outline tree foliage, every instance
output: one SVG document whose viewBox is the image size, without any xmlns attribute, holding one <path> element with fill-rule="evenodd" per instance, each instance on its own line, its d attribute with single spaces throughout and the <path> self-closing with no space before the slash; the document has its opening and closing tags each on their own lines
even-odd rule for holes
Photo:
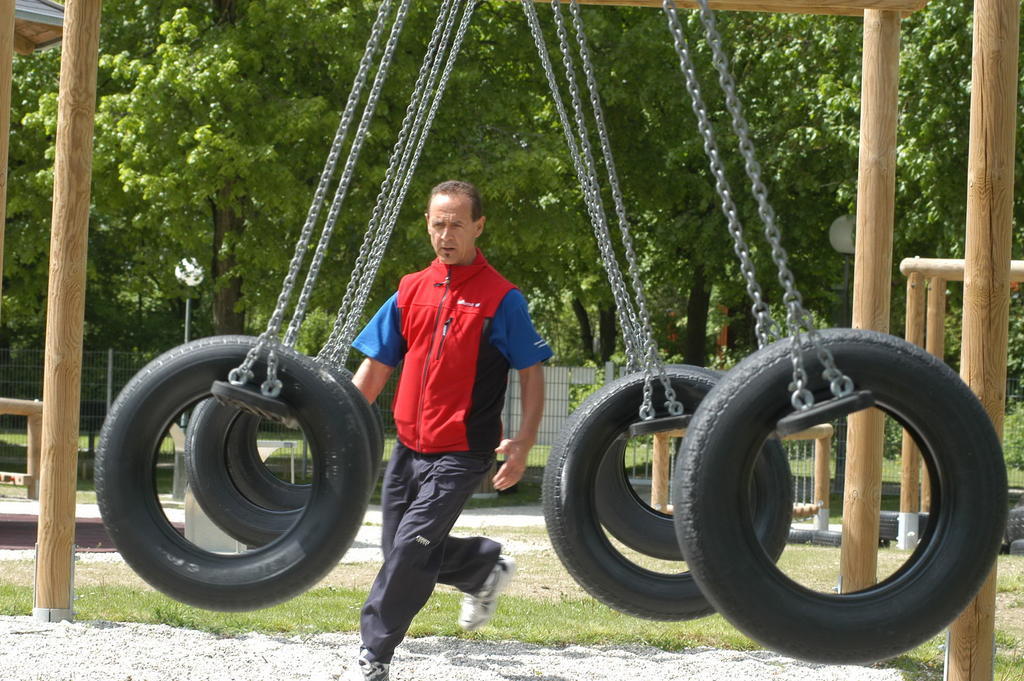
<svg viewBox="0 0 1024 681">
<path fill-rule="evenodd" d="M 186 296 L 197 302 L 194 334 L 262 331 L 271 313 L 376 11 L 376 3 L 359 0 L 176 0 L 108 0 L 104 6 L 96 130 L 86 336 L 88 345 L 157 350 L 179 342 Z M 432 256 L 423 226 L 423 200 L 433 183 L 452 177 L 468 178 L 483 189 L 489 222 L 481 244 L 492 263 L 527 292 L 536 320 L 565 361 L 620 359 L 609 288 L 555 110 L 519 3 L 480 2 L 370 300 L 371 309 L 390 295 L 402 273 L 422 267 Z M 754 346 L 747 296 L 664 16 L 656 10 L 584 6 L 582 10 L 655 333 L 664 354 L 675 360 L 705 363 L 721 324 L 730 324 L 732 354 Z M 860 94 L 861 23 L 857 18 L 736 13 L 717 17 L 790 262 L 808 307 L 828 322 L 842 294 L 844 258 L 829 247 L 828 228 L 834 217 L 855 212 Z M 904 21 L 894 267 L 906 255 L 954 257 L 963 254 L 970 63 L 970 11 L 964 4 L 937 0 Z M 42 341 L 59 52 L 55 50 L 16 62 L 1 344 L 39 346 Z M 300 347 L 312 353 L 328 334 L 379 190 L 433 22 L 434 3 L 414 3 L 320 279 Z M 688 38 L 762 287 L 778 301 L 779 287 L 697 15 L 684 13 Z M 185 256 L 201 262 L 208 276 L 193 292 L 175 280 L 174 265 Z M 902 278 L 894 275 L 893 330 L 902 329 Z M 538 6 L 550 47 L 558 43 L 546 8 Z M 1018 196 L 1014 209 L 1020 223 L 1024 199 Z"/>
</svg>

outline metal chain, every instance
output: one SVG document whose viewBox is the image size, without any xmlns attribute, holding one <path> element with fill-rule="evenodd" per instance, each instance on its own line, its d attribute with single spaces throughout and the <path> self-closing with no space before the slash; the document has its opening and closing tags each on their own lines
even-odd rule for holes
<svg viewBox="0 0 1024 681">
<path fill-rule="evenodd" d="M 345 364 L 374 279 L 382 261 L 385 249 L 396 224 L 413 176 L 463 43 L 475 5 L 473 0 L 465 0 L 462 16 L 453 41 L 451 35 L 455 10 L 453 6 L 442 36 L 441 47 L 435 54 L 425 89 L 431 96 L 420 99 L 408 138 L 415 141 L 415 147 L 404 143 L 398 168 L 400 181 L 392 184 L 391 190 L 381 212 L 381 225 L 374 240 L 372 251 L 355 293 L 354 300 L 349 309 L 341 312 L 333 334 L 333 344 L 330 339 L 324 355 L 337 364 Z M 442 56 L 447 50 L 447 56 L 439 78 L 438 72 Z"/>
<path fill-rule="evenodd" d="M 381 94 L 411 2 L 411 0 L 403 0 L 397 12 L 391 32 L 365 106 L 340 180 L 323 228 L 320 240 L 311 262 L 305 283 L 284 340 L 284 346 L 293 347 L 295 343 L 308 306 L 311 294 L 327 252 L 328 246 L 347 194 L 361 150 L 368 135 L 368 130 Z"/>
<path fill-rule="evenodd" d="M 585 174 L 585 181 L 581 178 L 581 186 L 588 195 L 592 223 L 602 257 L 609 279 L 620 318 L 627 352 L 627 364 L 630 370 L 639 370 L 642 356 L 642 336 L 632 299 L 629 294 L 613 248 L 602 198 L 600 185 L 579 89 L 575 74 L 575 66 L 558 0 L 552 0 L 551 5 L 573 111 L 573 117 L 576 127 L 575 134 L 578 139 L 579 166 Z"/>
<path fill-rule="evenodd" d="M 452 73 L 456 59 L 461 50 L 475 6 L 474 0 L 466 0 L 461 21 L 454 40 L 448 50 L 448 55 L 444 68 L 425 117 L 421 115 L 418 127 L 417 142 L 410 158 L 402 160 L 406 168 L 399 191 L 391 203 L 390 212 L 387 217 L 385 237 L 379 245 L 379 254 L 372 269 L 367 271 L 365 280 L 355 306 L 349 314 L 341 339 L 343 352 L 342 363 L 347 359 L 347 354 L 356 335 L 363 310 L 368 299 L 371 287 L 383 257 L 384 250 L 397 222 L 398 218 L 424 147 Z"/>
<path fill-rule="evenodd" d="M 252 368 L 260 353 L 268 346 L 270 338 L 277 336 L 300 269 L 309 245 L 310 239 L 324 202 L 328 186 L 335 173 L 338 158 L 364 87 L 388 16 L 391 10 L 391 0 L 384 0 L 380 6 L 349 94 L 343 114 L 331 146 L 310 207 L 273 312 L 266 330 L 261 335 L 240 366 L 229 372 L 229 381 L 234 384 L 244 384 L 254 379 Z M 280 390 L 280 382 L 276 380 L 276 357 L 268 357 L 268 379 L 261 388 L 264 394 L 276 397 Z M 382 60 L 377 72 L 386 71 L 388 64 Z"/>
<path fill-rule="evenodd" d="M 799 410 L 809 408 L 814 402 L 813 396 L 798 380 L 803 372 L 800 334 L 803 330 L 823 367 L 822 375 L 829 382 L 830 390 L 836 398 L 853 393 L 854 382 L 837 368 L 833 355 L 822 343 L 811 316 L 803 306 L 802 296 L 796 287 L 793 275 L 788 266 L 788 255 L 781 243 L 781 235 L 775 223 L 775 213 L 767 199 L 767 190 L 761 178 L 761 168 L 756 159 L 754 147 L 738 95 L 714 16 L 705 0 L 698 0 L 701 21 L 713 55 L 713 64 L 719 76 L 719 82 L 725 96 L 726 106 L 731 115 L 733 128 L 739 139 L 739 150 L 745 161 L 745 168 L 764 228 L 764 235 L 771 247 L 772 257 L 778 271 L 778 278 L 785 291 L 783 301 L 787 307 L 787 325 L 792 336 L 791 355 L 794 366 L 793 407 Z"/>
<path fill-rule="evenodd" d="M 787 326 L 791 339 L 790 353 L 793 375 L 791 402 L 797 410 L 805 409 L 814 404 L 814 397 L 807 388 L 807 377 L 803 362 L 802 335 L 807 336 L 824 367 L 823 375 L 829 382 L 832 393 L 838 398 L 853 391 L 853 382 L 837 369 L 831 352 L 821 344 L 810 316 L 802 305 L 802 297 L 797 289 L 787 263 L 788 255 L 781 245 L 781 236 L 774 222 L 774 212 L 769 203 L 742 108 L 714 20 L 705 0 L 699 0 L 700 16 L 713 56 L 713 60 L 732 120 L 733 128 L 740 140 L 740 148 L 766 234 L 785 294 L 783 300 L 787 310 Z M 757 319 L 759 345 L 767 344 L 770 336 L 778 333 L 776 324 L 768 312 L 755 277 L 753 266 L 721 162 L 686 41 L 672 0 L 665 0 L 663 6 L 680 60 L 700 129 L 705 141 L 704 147 L 716 179 L 716 189 L 719 193 L 747 285 L 748 293 L 754 301 L 754 311 Z"/>
<path fill-rule="evenodd" d="M 687 41 L 681 27 L 674 3 L 670 0 L 663 3 L 670 30 L 691 101 L 691 105 L 697 119 L 699 131 L 703 139 L 703 147 L 709 161 L 710 170 L 715 180 L 715 189 L 721 201 L 721 205 L 740 265 L 740 270 L 746 284 L 746 290 L 753 303 L 752 308 L 756 323 L 755 329 L 759 348 L 763 347 L 782 335 L 772 317 L 756 275 L 750 249 L 744 237 L 744 232 L 720 156 L 707 109 L 705 105 Z"/>
<path fill-rule="evenodd" d="M 600 203 L 600 195 L 594 190 L 595 178 L 584 166 L 584 159 L 563 101 L 532 0 L 524 0 L 523 6 L 547 79 L 552 96 L 564 133 L 572 162 L 582 191 L 585 204 L 594 230 L 602 260 L 611 285 L 617 313 L 623 333 L 627 356 L 627 363 L 631 366 L 638 366 L 639 350 L 635 343 L 636 336 L 627 310 L 628 300 L 621 275 L 613 252 L 608 251 L 611 243 L 610 238 L 602 238 L 602 232 L 607 233 L 603 207 Z M 585 143 L 585 135 L 581 134 L 581 141 Z"/>
<path fill-rule="evenodd" d="M 406 113 L 392 152 L 363 241 L 358 253 L 332 332 L 316 359 L 337 365 L 341 354 L 340 339 L 347 315 L 358 295 L 358 289 L 362 284 L 362 274 L 371 258 L 375 255 L 375 246 L 381 227 L 382 216 L 393 185 L 402 151 L 405 147 L 415 118 L 415 114 L 424 91 L 427 78 L 431 70 L 439 48 L 443 30 L 448 20 L 454 0 L 445 0 L 439 9 L 423 60 L 406 109 Z"/>
<path fill-rule="evenodd" d="M 650 316 L 643 290 L 642 278 L 633 243 L 619 180 L 613 156 L 593 65 L 579 6 L 576 0 L 571 0 L 570 7 L 582 65 L 590 95 L 590 100 L 616 214 L 625 256 L 631 278 L 635 301 L 638 330 L 643 350 L 645 377 L 643 402 L 640 416 L 645 419 L 654 417 L 652 405 L 652 380 L 656 374 L 665 394 L 665 407 L 671 415 L 683 414 L 683 406 L 677 399 L 664 368 L 654 336 Z"/>
</svg>

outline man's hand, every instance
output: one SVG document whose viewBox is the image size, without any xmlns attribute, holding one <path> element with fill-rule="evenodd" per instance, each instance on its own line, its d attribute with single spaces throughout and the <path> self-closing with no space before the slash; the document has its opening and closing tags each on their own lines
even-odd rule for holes
<svg viewBox="0 0 1024 681">
<path fill-rule="evenodd" d="M 504 456 L 504 462 L 492 480 L 494 487 L 498 490 L 504 490 L 510 488 L 521 480 L 525 472 L 528 455 L 534 443 L 515 439 L 504 439 L 495 450 L 497 454 Z"/>
</svg>

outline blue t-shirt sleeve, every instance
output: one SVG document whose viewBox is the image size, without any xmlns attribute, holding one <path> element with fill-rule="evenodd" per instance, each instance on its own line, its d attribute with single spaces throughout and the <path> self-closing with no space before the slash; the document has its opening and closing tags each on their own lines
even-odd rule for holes
<svg viewBox="0 0 1024 681">
<path fill-rule="evenodd" d="M 546 341 L 539 336 L 532 323 L 525 298 L 518 289 L 512 289 L 503 298 L 492 320 L 490 338 L 491 342 L 508 360 L 513 369 L 519 370 L 527 368 L 552 357 L 553 353 Z"/>
<path fill-rule="evenodd" d="M 360 333 L 353 342 L 352 346 L 368 357 L 391 367 L 397 366 L 403 358 L 406 350 L 405 341 L 401 334 L 400 319 L 400 314 L 397 307 L 397 292 L 386 301 Z"/>
</svg>

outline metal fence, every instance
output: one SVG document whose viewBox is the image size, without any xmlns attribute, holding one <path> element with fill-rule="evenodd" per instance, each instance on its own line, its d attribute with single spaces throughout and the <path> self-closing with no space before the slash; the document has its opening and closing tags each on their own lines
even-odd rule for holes
<svg viewBox="0 0 1024 681">
<path fill-rule="evenodd" d="M 110 404 L 124 386 L 153 356 L 140 353 L 107 350 L 83 352 L 81 430 L 82 439 L 81 454 L 87 459 L 94 449 L 96 439 Z M 537 444 L 530 457 L 531 478 L 536 479 L 547 460 L 548 454 L 565 420 L 586 396 L 618 373 L 616 367 L 609 365 L 599 369 L 591 367 L 545 367 L 546 389 L 545 416 L 541 426 Z M 0 397 L 38 399 L 42 398 L 43 350 L 0 350 Z M 1004 428 L 1004 451 L 1011 488 L 1024 488 L 1024 388 L 1019 380 L 1010 380 L 1007 387 L 1007 407 Z M 813 441 L 785 443 L 790 455 L 798 501 L 809 495 L 810 485 L 805 474 L 813 455 Z M 900 432 L 893 423 L 888 429 L 884 454 L 883 476 L 888 485 L 898 483 L 900 467 Z M 511 372 L 504 416 L 506 431 L 516 432 L 520 415 L 519 393 L 516 372 Z M 834 423 L 832 473 L 841 489 L 845 448 L 845 421 Z M 0 416 L 0 430 L 6 443 L 24 447 L 25 417 Z M 628 463 L 638 479 L 649 477 L 650 446 L 641 440 L 631 448 Z M 387 437 L 394 438 L 394 426 L 390 408 L 397 380 L 393 376 L 378 399 Z M 24 455 L 0 449 L 0 470 L 16 470 L 24 461 Z M 275 439 L 274 429 L 267 427 L 266 438 Z"/>
</svg>

